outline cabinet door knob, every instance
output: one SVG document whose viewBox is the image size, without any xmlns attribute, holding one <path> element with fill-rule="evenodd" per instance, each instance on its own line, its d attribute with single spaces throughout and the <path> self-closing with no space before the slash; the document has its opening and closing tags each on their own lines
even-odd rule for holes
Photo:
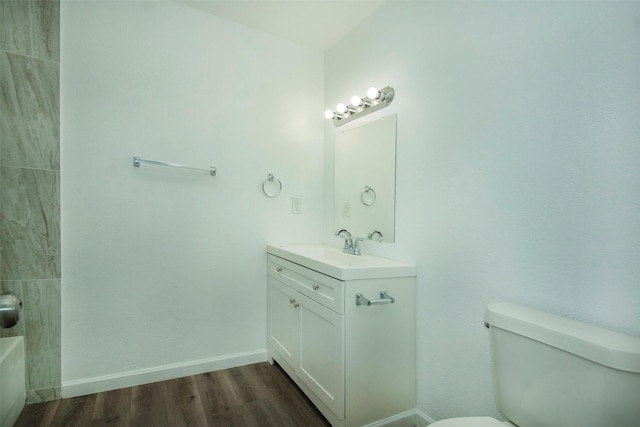
<svg viewBox="0 0 640 427">
<path fill-rule="evenodd" d="M 313 283 L 312 287 L 314 291 L 317 291 L 320 287 L 321 286 L 317 283 Z"/>
<path fill-rule="evenodd" d="M 291 296 L 289 300 L 292 305 L 295 301 L 296 300 L 292 297 Z"/>
<path fill-rule="evenodd" d="M 300 304 L 294 301 L 293 306 L 295 307 L 293 308 L 298 308 Z"/>
<path fill-rule="evenodd" d="M 281 267 L 276 267 L 276 271 L 279 273 L 281 273 L 283 270 L 283 268 Z"/>
</svg>

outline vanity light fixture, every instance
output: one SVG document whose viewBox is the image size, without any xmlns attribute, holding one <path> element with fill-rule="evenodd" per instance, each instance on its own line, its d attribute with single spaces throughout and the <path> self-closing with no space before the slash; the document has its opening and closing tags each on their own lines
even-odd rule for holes
<svg viewBox="0 0 640 427">
<path fill-rule="evenodd" d="M 371 106 L 371 102 L 369 100 L 365 100 L 360 97 L 356 95 L 354 95 L 351 99 L 351 105 L 356 108 L 367 108 Z"/>
<path fill-rule="evenodd" d="M 349 106 L 342 103 L 339 103 L 336 107 L 336 111 L 340 114 L 353 114 L 357 111 L 353 108 L 352 108 Z"/>
<path fill-rule="evenodd" d="M 325 118 L 333 120 L 334 126 L 340 126 L 362 116 L 385 107 L 391 103 L 394 97 L 394 89 L 389 86 L 379 90 L 373 87 L 368 89 L 365 99 L 355 95 L 351 99 L 350 105 L 346 105 L 341 103 L 336 106 L 336 111 L 329 110 L 325 111 Z"/>
<path fill-rule="evenodd" d="M 339 119 L 337 120 L 344 118 L 344 115 L 338 113 L 331 110 L 326 110 L 324 115 L 326 119 Z"/>
</svg>

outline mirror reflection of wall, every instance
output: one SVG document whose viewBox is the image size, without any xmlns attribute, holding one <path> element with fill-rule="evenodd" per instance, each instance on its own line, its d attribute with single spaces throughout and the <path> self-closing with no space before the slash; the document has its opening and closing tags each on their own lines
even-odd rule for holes
<svg viewBox="0 0 640 427">
<path fill-rule="evenodd" d="M 382 234 L 382 242 L 395 242 L 395 175 L 396 141 L 396 116 L 395 114 L 337 135 L 335 139 L 335 183 L 334 222 L 335 230 L 346 229 L 354 236 L 367 238 L 371 232 L 377 231 Z M 380 239 L 376 234 L 373 239 Z"/>
</svg>

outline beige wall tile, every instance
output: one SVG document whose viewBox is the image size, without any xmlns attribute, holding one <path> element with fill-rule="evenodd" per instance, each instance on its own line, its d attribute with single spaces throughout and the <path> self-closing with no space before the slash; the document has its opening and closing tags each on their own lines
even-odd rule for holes
<svg viewBox="0 0 640 427">
<path fill-rule="evenodd" d="M 3 188 L 0 194 L 0 231 L 1 263 L 0 280 L 52 279 L 61 277 L 60 260 L 60 193 L 59 172 L 4 167 L 0 167 L 0 179 Z"/>
<path fill-rule="evenodd" d="M 5 329 L 0 329 L 0 336 L 23 336 L 25 341 L 26 361 L 26 384 L 28 390 L 44 390 L 41 394 L 48 395 L 52 393 L 46 389 L 59 388 L 61 375 L 61 333 L 60 329 L 61 319 L 60 288 L 61 280 L 16 280 L 0 282 L 0 288 L 2 292 L 11 291 L 17 294 L 23 301 L 23 309 L 20 321 L 13 328 Z"/>
<path fill-rule="evenodd" d="M 60 126 L 59 99 L 59 63 L 31 58 L 19 55 L 0 52 L 0 72 L 1 78 L 0 119 L 1 138 L 0 151 L 0 165 L 18 167 L 59 170 L 60 166 L 59 153 L 59 130 Z"/>
<path fill-rule="evenodd" d="M 60 51 L 59 32 L 60 10 L 59 0 L 1 0 L 0 5 L 0 50 L 38 58 L 59 61 Z"/>
</svg>

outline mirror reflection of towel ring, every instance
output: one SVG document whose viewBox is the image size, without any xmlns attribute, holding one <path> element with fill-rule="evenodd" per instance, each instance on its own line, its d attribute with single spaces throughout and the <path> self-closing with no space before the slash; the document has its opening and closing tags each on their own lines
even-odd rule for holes
<svg viewBox="0 0 640 427">
<path fill-rule="evenodd" d="M 375 203 L 376 199 L 376 192 L 369 186 L 365 186 L 364 190 L 361 194 L 361 200 L 363 204 L 367 206 L 371 206 Z"/>
<path fill-rule="evenodd" d="M 262 184 L 262 190 L 264 194 L 268 197 L 273 198 L 279 195 L 282 189 L 282 184 L 279 179 L 275 178 L 273 174 L 269 173 L 267 178 Z"/>
</svg>

